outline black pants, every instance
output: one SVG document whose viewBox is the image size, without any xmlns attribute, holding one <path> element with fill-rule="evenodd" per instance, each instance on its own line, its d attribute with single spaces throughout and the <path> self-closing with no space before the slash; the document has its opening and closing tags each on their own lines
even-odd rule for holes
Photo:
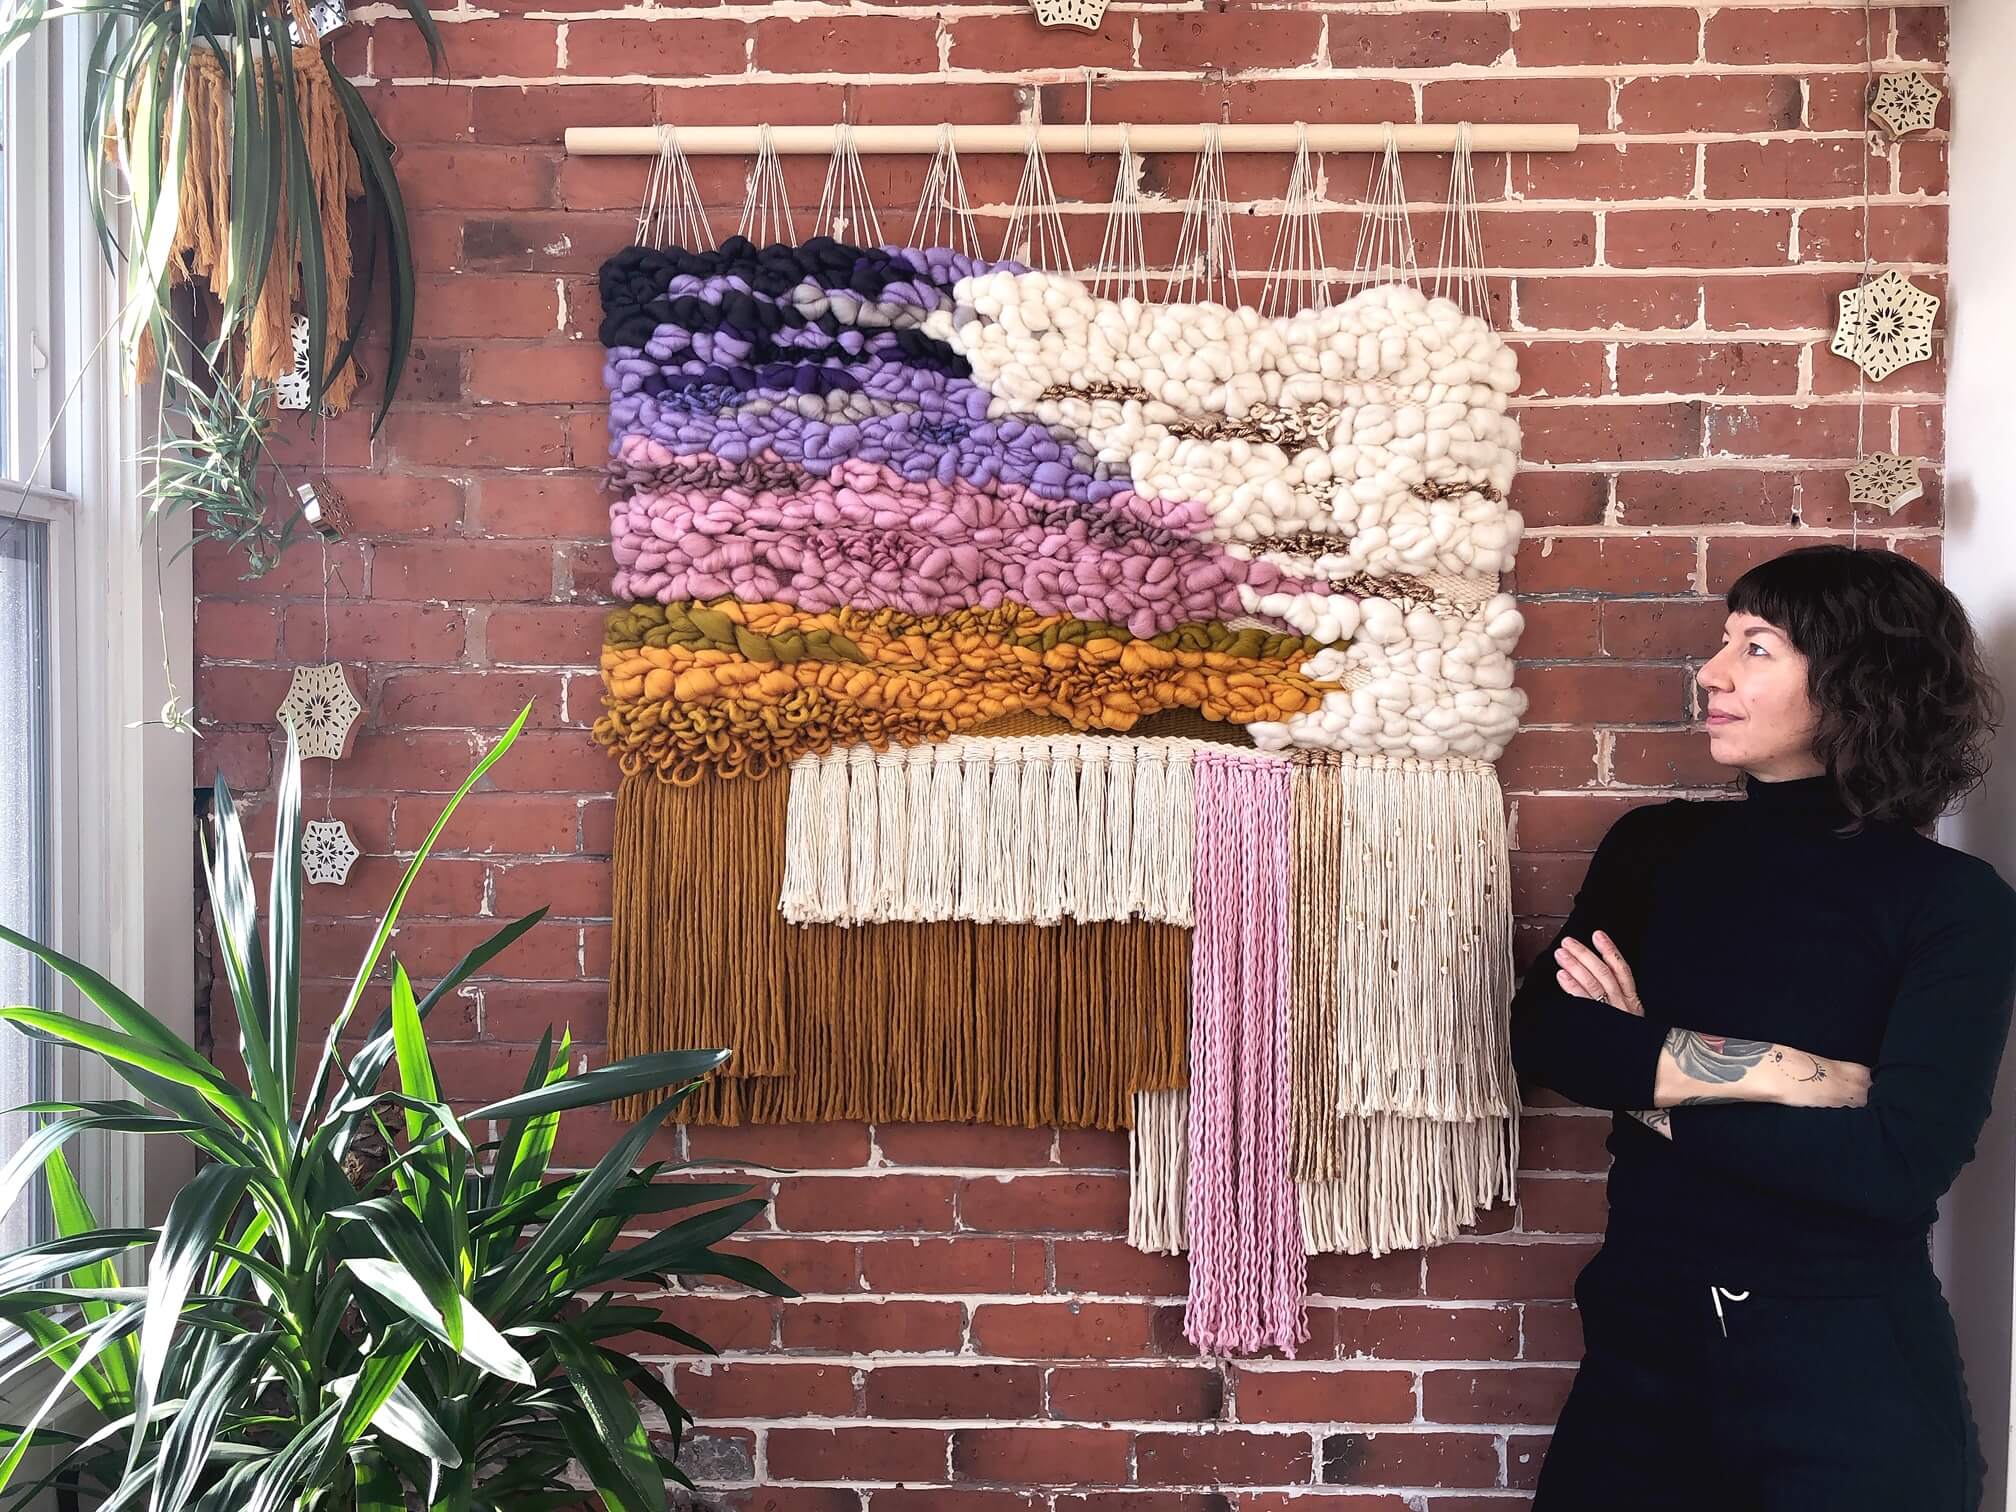
<svg viewBox="0 0 2016 1512">
<path fill-rule="evenodd" d="M 1985 1470 L 1965 1393 L 1951 1314 L 1930 1271 L 1879 1295 L 1843 1297 L 1717 1296 L 1710 1287 L 1647 1281 L 1620 1257 L 1600 1252 L 1575 1284 L 1586 1350 L 1542 1468 L 1533 1512 L 1979 1512 Z M 1728 1278 L 1727 1290 L 1742 1294 L 1741 1278 Z"/>
</svg>

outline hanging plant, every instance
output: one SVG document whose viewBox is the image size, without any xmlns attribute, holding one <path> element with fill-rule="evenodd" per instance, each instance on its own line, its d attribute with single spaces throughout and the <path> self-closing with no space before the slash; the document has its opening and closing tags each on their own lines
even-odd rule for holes
<svg viewBox="0 0 2016 1512">
<path fill-rule="evenodd" d="M 101 250 L 128 281 L 118 332 L 120 348 L 136 377 L 161 376 L 159 444 L 149 460 L 175 474 L 154 487 L 155 510 L 188 508 L 203 522 L 197 534 L 242 548 L 253 571 L 264 571 L 293 532 L 293 492 L 284 489 L 291 517 L 273 524 L 259 485 L 271 472 L 266 447 L 276 386 L 296 374 L 295 324 L 305 323 L 307 403 L 326 414 L 349 406 L 364 380 L 356 359 L 365 313 L 382 287 L 389 312 L 387 365 L 375 393 L 374 433 L 395 399 L 412 344 L 416 283 L 406 213 L 385 135 L 357 90 L 328 61 L 304 0 L 0 0 L 0 63 L 44 25 L 71 16 L 93 18 L 82 125 L 89 194 Z M 439 71 L 441 40 L 425 0 L 402 0 Z"/>
</svg>

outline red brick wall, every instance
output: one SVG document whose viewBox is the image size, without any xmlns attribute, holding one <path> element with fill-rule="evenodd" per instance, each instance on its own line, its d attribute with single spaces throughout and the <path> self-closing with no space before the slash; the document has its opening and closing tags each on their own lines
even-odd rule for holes
<svg viewBox="0 0 2016 1512">
<path fill-rule="evenodd" d="M 498 920 L 549 902 L 554 915 L 437 1021 L 447 1084 L 469 1098 L 515 1086 L 526 1042 L 558 1020 L 594 1049 L 603 1028 L 613 771 L 587 737 L 608 556 L 594 470 L 604 451 L 593 271 L 626 238 L 645 164 L 562 156 L 565 125 L 835 120 L 846 100 L 855 122 L 1013 120 L 1039 91 L 1049 120 L 1078 119 L 1081 65 L 1109 71 L 1094 94 L 1101 120 L 1245 119 L 1574 120 L 1586 135 L 1575 155 L 1483 160 L 1484 231 L 1500 318 L 1521 345 L 1527 466 L 1515 495 L 1529 527 L 1517 574 L 1530 625 L 1521 651 L 1531 716 L 1500 767 L 1515 817 L 1517 898 L 1529 945 L 1562 910 L 1603 828 L 1648 791 L 1718 781 L 1689 725 L 1691 667 L 1715 640 L 1719 591 L 1749 561 L 1848 529 L 1843 470 L 1856 455 L 1855 371 L 1827 351 L 1835 296 L 1860 270 L 1862 11 L 1827 5 L 1354 4 L 1114 9 L 1100 35 L 1040 31 L 1013 6 L 637 6 L 621 14 L 503 0 L 501 17 L 442 17 L 457 80 L 429 84 L 413 29 L 390 19 L 350 32 L 341 51 L 397 142 L 424 285 L 417 361 L 398 411 L 374 442 L 363 414 L 343 416 L 297 455 L 343 493 L 358 531 L 334 550 L 329 636 L 369 708 L 353 754 L 333 769 L 333 802 L 367 853 L 346 889 L 314 889 L 310 965 L 331 975 L 352 963 L 402 864 L 480 748 L 528 698 L 536 726 L 464 811 L 409 909 L 397 945 L 417 974 L 437 972 Z M 1469 1512 L 1523 1501 L 1579 1351 L 1569 1283 L 1601 1231 L 1604 1118 L 1550 1105 L 1528 1115 L 1520 1204 L 1438 1251 L 1314 1263 L 1313 1346 L 1302 1361 L 1199 1362 L 1180 1340 L 1183 1265 L 1127 1249 L 1122 1139 L 1024 1130 L 831 1127 L 692 1132 L 685 1153 L 711 1164 L 757 1159 L 785 1166 L 760 1251 L 808 1297 L 786 1306 L 724 1294 L 676 1302 L 677 1317 L 726 1348 L 726 1362 L 676 1371 L 706 1425 L 693 1471 L 728 1506 L 772 1512 L 1263 1509 Z M 294 662 L 320 660 L 324 631 L 315 546 L 251 584 L 215 552 L 198 557 L 199 698 L 209 759 L 252 790 L 271 779 L 273 711 Z M 1924 136 L 1868 158 L 1874 255 L 1940 290 L 1946 231 L 1944 141 Z M 1867 446 L 1939 455 L 1941 371 L 1923 364 L 1870 389 Z M 1874 56 L 1936 71 L 1946 42 L 1943 5 L 1874 12 Z M 1112 162 L 1057 159 L 1059 192 L 1094 202 L 1073 232 L 1096 249 Z M 1941 512 L 1938 485 L 1871 532 L 1935 560 Z M 906 229 L 923 162 L 870 160 L 892 233 Z M 1236 194 L 1278 195 L 1286 162 L 1234 159 Z M 1015 161 L 969 160 L 976 200 L 1012 199 Z M 1332 158 L 1332 197 L 1350 204 L 1370 164 Z M 1439 197 L 1447 162 L 1408 160 L 1416 200 Z M 725 206 L 742 165 L 701 163 L 702 185 Z M 1249 217 L 1245 263 L 1262 265 L 1272 223 Z M 608 1129 L 577 1125 L 566 1153 L 592 1159 Z M 1153 161 L 1149 185 L 1187 184 L 1187 164 Z M 815 203 L 822 164 L 797 161 L 793 181 Z M 1349 254 L 1350 217 L 1337 215 L 1331 248 Z"/>
</svg>

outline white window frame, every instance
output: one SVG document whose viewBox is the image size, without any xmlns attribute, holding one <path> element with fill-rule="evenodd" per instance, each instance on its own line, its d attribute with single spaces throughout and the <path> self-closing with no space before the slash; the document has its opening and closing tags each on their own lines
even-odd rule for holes
<svg viewBox="0 0 2016 1512">
<path fill-rule="evenodd" d="M 86 194 L 81 115 L 91 28 L 74 17 L 43 27 L 9 63 L 4 130 L 6 323 L 5 455 L 0 457 L 0 501 L 49 525 L 51 944 L 102 973 L 185 1038 L 193 1032 L 194 898 L 193 753 L 191 739 L 158 723 L 172 683 L 186 703 L 191 685 L 191 592 L 186 523 L 159 532 L 146 524 L 139 467 L 145 398 L 127 383 L 115 334 L 123 281 L 101 255 Z M 121 1135 L 72 1141 L 71 1163 L 100 1223 L 122 1226 L 157 1222 L 193 1168 L 193 1157 L 169 1139 Z M 56 1053 L 48 1069 L 52 1099 L 91 1100 L 133 1095 L 97 1058 Z M 81 1013 L 93 1011 L 59 978 L 59 1007 Z"/>
</svg>

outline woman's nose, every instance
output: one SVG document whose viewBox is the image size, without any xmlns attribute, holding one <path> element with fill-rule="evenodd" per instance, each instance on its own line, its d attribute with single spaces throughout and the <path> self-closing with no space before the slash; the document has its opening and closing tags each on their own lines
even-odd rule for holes
<svg viewBox="0 0 2016 1512">
<path fill-rule="evenodd" d="M 1696 681 L 1702 688 L 1712 690 L 1728 688 L 1731 684 L 1724 663 L 1726 651 L 1713 656 L 1701 666 L 1696 675 Z"/>
</svg>

